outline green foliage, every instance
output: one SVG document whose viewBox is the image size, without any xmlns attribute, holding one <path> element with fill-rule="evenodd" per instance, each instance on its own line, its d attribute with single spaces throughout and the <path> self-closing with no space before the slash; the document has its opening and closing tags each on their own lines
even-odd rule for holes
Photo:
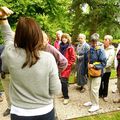
<svg viewBox="0 0 120 120">
<path fill-rule="evenodd" d="M 110 34 L 114 36 L 112 37 L 119 38 L 120 38 L 120 33 L 119 35 L 120 30 L 120 26 L 118 20 L 117 20 L 120 14 L 120 11 L 119 0 L 80 0 L 73 0 L 71 9 L 72 9 L 73 12 L 71 13 L 75 15 L 73 19 L 75 21 L 76 21 L 73 26 L 73 35 L 74 33 L 73 39 L 75 35 L 81 32 L 82 32 L 86 33 L 84 32 L 88 31 L 90 35 L 95 32 L 99 32 L 102 37 L 106 34 Z M 82 12 L 82 7 L 83 7 L 85 3 L 87 3 L 89 7 L 89 13 L 86 14 Z"/>
<path fill-rule="evenodd" d="M 4 0 L 0 0 L 0 6 L 6 6 L 14 11 L 14 14 L 9 17 L 9 21 L 13 29 L 14 28 L 15 28 L 19 17 L 22 16 L 27 16 L 35 18 L 38 23 L 40 24 L 41 28 L 51 36 L 52 40 L 52 43 L 55 38 L 56 32 L 57 30 L 61 30 L 68 33 L 72 35 L 73 41 L 76 41 L 77 36 L 80 32 L 84 33 L 88 36 L 94 32 L 99 32 L 102 39 L 105 34 L 112 34 L 115 39 L 119 39 L 120 37 L 120 33 L 119 35 L 120 30 L 120 26 L 118 23 L 117 19 L 120 15 L 119 12 L 120 14 L 119 0 L 69 0 Z M 84 3 L 88 3 L 87 12 L 83 12 L 82 7 L 86 4 Z"/>
<path fill-rule="evenodd" d="M 120 112 L 119 111 L 117 112 L 118 111 L 114 112 L 103 114 L 96 115 L 87 117 L 84 117 L 76 119 L 71 119 L 74 120 L 119 120 L 120 116 Z"/>
<path fill-rule="evenodd" d="M 15 24 L 20 16 L 29 16 L 35 18 L 38 22 L 43 30 L 50 34 L 51 37 L 55 39 L 56 31 L 60 29 L 65 32 L 70 33 L 72 24 L 69 14 L 68 9 L 69 11 L 69 7 L 71 4 L 71 0 L 38 0 L 5 0 L 0 0 L 0 6 L 6 6 L 14 11 L 14 14 L 9 17 L 9 22 L 14 28 Z"/>
</svg>

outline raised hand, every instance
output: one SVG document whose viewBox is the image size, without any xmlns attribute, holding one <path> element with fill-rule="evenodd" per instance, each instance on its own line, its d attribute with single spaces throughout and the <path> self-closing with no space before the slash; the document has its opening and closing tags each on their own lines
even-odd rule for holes
<svg viewBox="0 0 120 120">
<path fill-rule="evenodd" d="M 0 17 L 7 17 L 12 14 L 13 14 L 13 11 L 9 9 L 6 7 L 1 7 L 0 10 Z"/>
</svg>

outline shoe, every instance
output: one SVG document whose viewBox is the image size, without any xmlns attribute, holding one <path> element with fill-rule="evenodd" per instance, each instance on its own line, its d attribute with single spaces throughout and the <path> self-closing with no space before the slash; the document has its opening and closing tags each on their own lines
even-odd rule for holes
<svg viewBox="0 0 120 120">
<path fill-rule="evenodd" d="M 103 98 L 103 96 L 99 95 L 99 98 Z"/>
<path fill-rule="evenodd" d="M 64 99 L 63 104 L 66 105 L 69 103 L 69 99 Z"/>
<path fill-rule="evenodd" d="M 106 102 L 108 102 L 108 97 L 103 97 L 103 100 Z"/>
<path fill-rule="evenodd" d="M 89 107 L 87 106 L 92 106 L 92 103 L 91 102 L 88 102 L 84 103 L 84 106 Z"/>
<path fill-rule="evenodd" d="M 118 100 L 113 100 L 113 103 L 120 103 L 120 99 L 116 99 Z"/>
<path fill-rule="evenodd" d="M 2 96 L 0 96 L 0 102 L 4 101 L 3 100 Z"/>
<path fill-rule="evenodd" d="M 80 90 L 80 93 L 84 93 L 86 90 L 84 87 Z"/>
<path fill-rule="evenodd" d="M 3 116 L 6 116 L 10 114 L 10 109 L 8 107 L 5 112 L 4 111 Z"/>
<path fill-rule="evenodd" d="M 91 112 L 94 112 L 98 110 L 99 110 L 99 105 L 93 105 L 95 106 L 91 106 L 91 108 L 87 111 Z"/>
<path fill-rule="evenodd" d="M 112 93 L 117 93 L 118 91 L 118 89 L 114 89 L 116 90 L 112 90 Z"/>
<path fill-rule="evenodd" d="M 120 110 L 120 106 L 116 109 L 119 110 Z"/>
</svg>

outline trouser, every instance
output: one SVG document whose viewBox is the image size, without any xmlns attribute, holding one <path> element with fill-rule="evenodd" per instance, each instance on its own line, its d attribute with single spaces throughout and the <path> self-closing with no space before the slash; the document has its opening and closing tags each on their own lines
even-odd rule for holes
<svg viewBox="0 0 120 120">
<path fill-rule="evenodd" d="M 62 90 L 62 91 L 64 99 L 69 99 L 68 92 L 68 78 L 61 77 L 60 80 L 61 78 Z"/>
<path fill-rule="evenodd" d="M 120 77 L 117 77 L 117 87 L 120 95 Z"/>
<path fill-rule="evenodd" d="M 99 89 L 101 81 L 101 77 L 96 77 L 94 78 L 90 77 L 88 81 L 89 90 L 90 98 L 90 99 L 92 103 L 92 105 L 99 105 Z"/>
<path fill-rule="evenodd" d="M 2 93 L 0 91 L 0 96 L 2 96 Z"/>
<path fill-rule="evenodd" d="M 108 92 L 109 80 L 111 73 L 112 72 L 107 72 L 103 74 L 101 81 L 101 83 L 99 91 L 99 96 L 102 97 L 107 97 L 108 96 Z"/>
<path fill-rule="evenodd" d="M 11 114 L 11 120 L 55 120 L 54 111 L 54 109 L 48 113 L 43 115 L 33 116 L 20 116 L 13 114 Z"/>
<path fill-rule="evenodd" d="M 9 74 L 4 75 L 6 76 L 5 79 L 3 79 L 1 78 L 2 85 L 5 93 L 6 99 L 8 106 L 9 109 L 11 105 L 9 97 L 9 87 L 10 79 L 11 79 Z"/>
</svg>

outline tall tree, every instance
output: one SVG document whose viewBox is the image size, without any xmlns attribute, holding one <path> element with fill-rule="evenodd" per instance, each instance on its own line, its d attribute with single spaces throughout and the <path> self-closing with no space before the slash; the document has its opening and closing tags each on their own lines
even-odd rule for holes
<svg viewBox="0 0 120 120">
<path fill-rule="evenodd" d="M 117 19 L 120 13 L 120 1 L 118 0 L 73 0 L 71 10 L 72 8 L 73 13 L 71 14 L 75 14 L 74 18 L 74 22 L 75 20 L 73 27 L 73 35 L 74 33 L 73 39 L 75 39 L 74 36 L 75 36 L 77 32 L 75 31 L 84 32 L 88 31 L 90 36 L 93 32 L 98 32 L 102 34 L 111 34 L 115 36 L 119 34 L 114 33 L 117 31 L 115 30 L 119 30 L 120 24 L 119 26 L 119 21 L 117 21 Z M 88 4 L 88 6 L 89 12 L 87 13 L 82 12 L 78 12 L 76 11 L 81 11 L 84 4 Z M 119 35 L 118 37 L 120 37 Z M 77 27 L 74 27 L 75 26 Z"/>
<path fill-rule="evenodd" d="M 20 16 L 31 16 L 35 18 L 38 22 L 44 31 L 48 32 L 53 39 L 55 36 L 56 31 L 60 29 L 64 31 L 65 32 L 69 32 L 70 34 L 71 28 L 71 22 L 72 24 L 69 14 L 69 8 L 71 4 L 71 0 L 4 0 L 0 0 L 0 6 L 6 6 L 10 8 L 14 11 L 14 13 L 13 15 L 9 17 L 9 22 L 10 20 L 11 25 L 15 26 L 15 24 Z"/>
</svg>

